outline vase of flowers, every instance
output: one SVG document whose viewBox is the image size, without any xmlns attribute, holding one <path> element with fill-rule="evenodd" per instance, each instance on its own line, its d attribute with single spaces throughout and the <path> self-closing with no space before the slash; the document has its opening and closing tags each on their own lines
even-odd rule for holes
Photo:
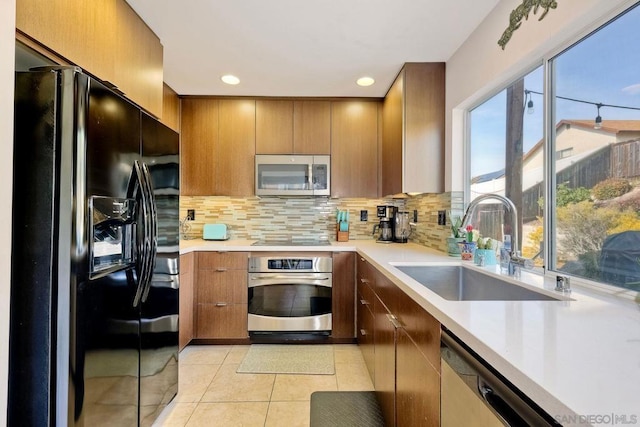
<svg viewBox="0 0 640 427">
<path fill-rule="evenodd" d="M 468 225 L 464 233 L 464 240 L 458 244 L 461 254 L 461 259 L 464 261 L 470 261 L 474 259 L 474 254 L 476 250 L 477 242 L 479 235 L 477 231 L 473 229 L 472 225 Z"/>
<path fill-rule="evenodd" d="M 461 230 L 462 222 L 461 218 L 459 216 L 453 217 L 450 216 L 451 230 L 451 236 L 446 239 L 447 243 L 447 251 L 449 256 L 456 257 L 460 258 L 461 254 L 459 244 L 464 241 L 463 231 Z"/>
</svg>

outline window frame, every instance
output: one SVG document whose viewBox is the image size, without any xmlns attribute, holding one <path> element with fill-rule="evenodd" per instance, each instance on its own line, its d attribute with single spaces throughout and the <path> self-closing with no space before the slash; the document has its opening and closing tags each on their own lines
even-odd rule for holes
<svg viewBox="0 0 640 427">
<path fill-rule="evenodd" d="M 543 189 L 543 246 L 544 266 L 530 271 L 554 281 L 557 276 L 570 276 L 573 283 L 595 291 L 619 298 L 628 299 L 636 301 L 640 299 L 640 292 L 581 277 L 558 271 L 556 263 L 557 253 L 556 245 L 551 243 L 557 226 L 556 213 L 556 176 L 555 169 L 556 157 L 555 146 L 556 130 L 552 118 L 555 117 L 555 87 L 551 79 L 555 72 L 553 59 L 594 34 L 626 13 L 636 7 L 640 7 L 640 0 L 622 5 L 606 15 L 601 17 L 584 30 L 530 63 L 529 67 L 523 67 L 514 77 L 501 82 L 476 101 L 464 109 L 464 116 L 463 120 L 464 134 L 463 154 L 464 158 L 464 178 L 463 199 L 465 208 L 469 204 L 471 191 L 471 161 L 470 157 L 471 147 L 471 111 L 483 104 L 502 91 L 537 68 L 542 66 L 543 80 L 542 106 L 543 110 L 543 178 L 545 182 Z"/>
</svg>

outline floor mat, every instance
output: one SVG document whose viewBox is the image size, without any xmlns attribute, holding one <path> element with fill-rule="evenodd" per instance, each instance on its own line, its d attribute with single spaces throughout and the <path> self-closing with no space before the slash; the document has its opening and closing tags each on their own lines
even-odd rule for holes
<svg viewBox="0 0 640 427">
<path fill-rule="evenodd" d="M 266 344 L 252 344 L 247 354 L 237 369 L 237 373 L 264 373 L 287 374 L 322 374 L 331 375 L 335 374 L 333 346 L 329 345 L 288 345 Z"/>
<path fill-rule="evenodd" d="M 310 427 L 384 427 L 384 419 L 374 391 L 318 391 L 311 394 L 310 405 Z"/>
</svg>

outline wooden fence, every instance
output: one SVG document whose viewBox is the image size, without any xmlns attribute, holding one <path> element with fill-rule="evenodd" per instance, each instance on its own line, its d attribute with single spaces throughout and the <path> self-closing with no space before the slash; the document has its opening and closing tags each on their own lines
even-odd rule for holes
<svg viewBox="0 0 640 427">
<path fill-rule="evenodd" d="M 640 140 L 634 140 L 606 146 L 564 169 L 556 174 L 556 184 L 564 183 L 570 188 L 583 187 L 589 189 L 605 179 L 613 177 L 622 178 L 631 178 L 640 176 Z M 523 192 L 523 222 L 530 222 L 543 214 L 538 202 L 544 191 L 544 183 L 539 183 Z"/>
</svg>

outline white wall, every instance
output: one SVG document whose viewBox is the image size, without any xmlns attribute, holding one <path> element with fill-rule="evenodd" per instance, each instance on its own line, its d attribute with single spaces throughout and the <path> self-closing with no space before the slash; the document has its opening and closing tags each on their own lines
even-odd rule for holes
<svg viewBox="0 0 640 427">
<path fill-rule="evenodd" d="M 0 426 L 6 425 L 8 362 L 9 313 L 10 285 L 11 231 L 12 170 L 13 146 L 13 122 L 15 31 L 15 0 L 0 0 L 0 160 L 0 197 L 3 207 L 0 211 L 0 272 Z"/>
<path fill-rule="evenodd" d="M 446 87 L 446 172 L 445 185 L 446 191 L 462 191 L 464 187 L 464 164 L 463 160 L 464 116 L 461 111 L 475 104 L 499 90 L 516 78 L 540 64 L 544 56 L 556 53 L 599 25 L 604 23 L 618 12 L 634 4 L 638 0 L 560 0 L 556 9 L 552 9 L 542 21 L 538 21 L 541 10 L 535 15 L 530 14 L 528 20 L 523 20 L 520 28 L 515 31 L 503 51 L 497 42 L 508 25 L 510 12 L 523 2 L 520 0 L 502 0 L 447 62 Z"/>
</svg>

